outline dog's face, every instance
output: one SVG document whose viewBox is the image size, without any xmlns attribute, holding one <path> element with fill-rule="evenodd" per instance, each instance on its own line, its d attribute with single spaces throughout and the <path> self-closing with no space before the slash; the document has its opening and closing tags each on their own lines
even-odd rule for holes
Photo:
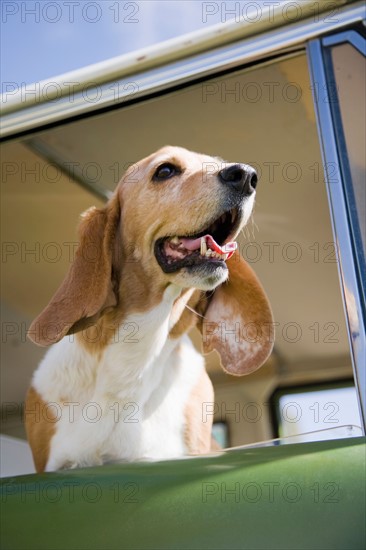
<svg viewBox="0 0 366 550">
<path fill-rule="evenodd" d="M 144 269 L 149 276 L 173 283 L 184 288 L 191 287 L 210 291 L 227 279 L 228 274 L 227 261 L 233 241 L 248 220 L 253 209 L 257 179 L 254 169 L 247 165 L 226 163 L 219 159 L 195 153 L 179 147 L 165 147 L 131 167 L 120 183 L 118 193 L 121 205 L 123 241 L 129 245 L 125 251 L 128 260 L 141 262 Z"/>
</svg>

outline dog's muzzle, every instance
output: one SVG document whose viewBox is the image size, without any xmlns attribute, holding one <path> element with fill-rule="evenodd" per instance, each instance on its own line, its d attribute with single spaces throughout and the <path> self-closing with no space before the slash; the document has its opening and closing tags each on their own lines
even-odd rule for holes
<svg viewBox="0 0 366 550">
<path fill-rule="evenodd" d="M 155 256 L 160 266 L 165 273 L 173 273 L 183 268 L 194 269 L 205 267 L 205 273 L 208 269 L 213 270 L 217 268 L 226 269 L 225 263 L 234 253 L 238 243 L 232 241 L 240 228 L 243 220 L 246 216 L 244 214 L 245 205 L 250 196 L 254 194 L 258 180 L 256 171 L 249 164 L 230 164 L 218 172 L 216 176 L 223 188 L 216 191 L 223 209 L 204 226 L 189 234 L 182 234 L 178 231 L 173 235 L 168 235 L 157 240 L 155 244 Z"/>
</svg>

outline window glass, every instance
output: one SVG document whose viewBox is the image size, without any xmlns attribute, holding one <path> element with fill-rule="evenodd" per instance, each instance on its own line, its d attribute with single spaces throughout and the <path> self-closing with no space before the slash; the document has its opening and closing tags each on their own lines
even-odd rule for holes
<svg viewBox="0 0 366 550">
<path fill-rule="evenodd" d="M 215 422 L 213 425 L 212 431 L 212 435 L 215 440 L 222 448 L 226 448 L 230 446 L 230 440 L 229 435 L 228 426 L 226 422 Z"/>
<path fill-rule="evenodd" d="M 361 426 L 361 421 L 356 396 L 356 389 L 352 386 L 347 387 L 319 388 L 314 387 L 306 391 L 293 391 L 280 395 L 277 404 L 277 416 L 279 420 L 278 430 L 280 437 L 287 437 L 296 436 L 302 434 L 335 428 L 347 425 L 356 426 Z M 318 433 L 315 440 L 328 439 L 327 434 Z"/>
<path fill-rule="evenodd" d="M 351 182 L 354 198 L 350 203 L 351 210 L 357 215 L 361 237 L 364 257 L 366 252 L 366 188 L 365 184 L 366 166 L 366 128 L 365 124 L 366 116 L 366 102 L 365 57 L 349 43 L 332 47 L 331 54 L 343 129 L 351 178 Z M 341 151 L 342 155 L 346 151 Z"/>
</svg>

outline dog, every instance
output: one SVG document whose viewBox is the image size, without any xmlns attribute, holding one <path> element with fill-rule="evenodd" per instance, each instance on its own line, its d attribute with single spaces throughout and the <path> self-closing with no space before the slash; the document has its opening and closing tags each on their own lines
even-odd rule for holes
<svg viewBox="0 0 366 550">
<path fill-rule="evenodd" d="M 265 362 L 273 347 L 271 308 L 265 293 L 253 271 L 241 257 L 234 240 L 252 215 L 258 176 L 249 165 L 232 163 L 177 147 L 167 146 L 130 167 L 103 209 L 91 208 L 82 215 L 79 231 L 80 241 L 68 274 L 46 307 L 30 326 L 28 337 L 40 346 L 52 345 L 34 374 L 25 405 L 25 425 L 37 472 L 98 465 L 111 461 L 159 460 L 210 453 L 212 422 L 203 417 L 203 407 L 214 402 L 213 388 L 205 369 L 203 356 L 194 347 L 187 333 L 195 325 L 201 332 L 204 354 L 214 349 L 220 354 L 222 367 L 228 373 L 238 376 L 252 372 Z"/>
</svg>

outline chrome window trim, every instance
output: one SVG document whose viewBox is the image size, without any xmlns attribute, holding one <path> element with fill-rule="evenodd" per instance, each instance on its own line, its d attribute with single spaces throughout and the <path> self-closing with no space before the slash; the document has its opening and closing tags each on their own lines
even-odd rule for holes
<svg viewBox="0 0 366 550">
<path fill-rule="evenodd" d="M 116 67 L 112 60 L 99 65 L 95 72 L 96 83 L 92 81 L 93 67 L 70 73 L 48 81 L 29 85 L 28 96 L 32 96 L 31 90 L 34 89 L 33 99 L 19 94 L 15 101 L 2 98 L 3 112 L 1 134 L 4 138 L 31 131 L 44 126 L 117 105 L 143 99 L 149 96 L 198 79 L 208 78 L 219 71 L 233 70 L 246 64 L 264 60 L 272 55 L 277 55 L 305 47 L 307 41 L 356 22 L 361 22 L 365 15 L 363 2 L 358 2 L 352 6 L 350 1 L 343 8 L 344 0 L 334 2 L 333 6 L 338 8 L 336 21 L 326 21 L 327 12 L 321 13 L 319 22 L 309 18 L 290 24 L 279 26 L 277 21 L 275 30 L 258 26 L 258 34 L 238 41 L 238 27 L 232 31 L 232 39 L 237 41 L 231 44 L 215 48 L 195 55 L 188 53 L 184 56 L 185 51 L 190 51 L 185 44 L 184 37 L 180 37 L 181 49 L 175 53 L 181 60 L 163 64 L 163 55 L 160 60 L 162 64 L 140 72 L 141 63 L 137 63 L 139 57 L 124 56 L 124 63 L 130 62 L 130 67 L 123 66 L 120 72 L 128 72 L 129 76 L 116 79 Z M 47 90 L 47 101 L 42 96 L 46 91 L 41 86 L 60 86 L 64 93 L 65 84 L 72 88 L 68 79 L 72 76 L 78 79 L 75 94 L 63 95 L 58 99 Z M 97 91 L 96 100 L 86 99 L 86 92 Z M 248 29 L 241 25 L 243 37 Z"/>
<path fill-rule="evenodd" d="M 353 45 L 362 55 L 366 56 L 365 39 L 356 32 L 352 30 L 342 32 L 322 39 L 322 44 L 326 47 L 338 45 L 344 43 L 349 43 Z"/>
<path fill-rule="evenodd" d="M 354 250 L 345 194 L 343 186 L 343 177 L 335 133 L 334 122 L 330 103 L 331 99 L 325 69 L 321 40 L 314 40 L 309 43 L 307 48 L 315 107 L 327 190 L 330 207 L 333 232 L 337 250 L 338 268 L 342 297 L 346 314 L 348 332 L 355 382 L 358 392 L 359 404 L 364 434 L 366 429 L 366 343 L 364 305 L 361 298 L 361 290 L 359 284 Z M 332 167 L 332 182 L 327 172 L 327 165 Z M 320 96 L 323 91 L 326 96 Z"/>
<path fill-rule="evenodd" d="M 366 57 L 366 39 L 355 31 L 351 30 L 345 32 L 336 34 L 322 39 L 324 64 L 327 80 L 337 100 L 330 103 L 331 112 L 336 133 L 337 151 L 344 182 L 352 181 L 352 175 L 348 157 L 346 137 L 344 133 L 342 122 L 342 116 L 340 107 L 336 82 L 335 69 L 331 54 L 333 47 L 339 45 L 348 43 L 350 45 L 364 57 Z M 358 266 L 359 278 L 363 302 L 365 302 L 366 282 L 366 259 L 364 254 L 359 252 L 359 249 L 363 251 L 363 242 L 358 217 L 353 214 L 356 208 L 356 199 L 352 185 L 348 185 L 345 183 L 343 188 L 345 197 L 354 248 L 358 253 L 356 259 Z M 364 317 L 366 320 L 366 305 L 364 308 Z"/>
</svg>

